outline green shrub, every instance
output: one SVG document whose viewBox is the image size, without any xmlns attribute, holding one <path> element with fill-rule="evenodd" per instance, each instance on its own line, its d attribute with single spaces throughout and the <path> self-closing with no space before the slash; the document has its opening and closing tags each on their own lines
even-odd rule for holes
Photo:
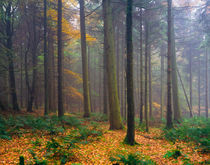
<svg viewBox="0 0 210 165">
<path fill-rule="evenodd" d="M 108 116 L 104 114 L 100 113 L 92 113 L 91 115 L 91 119 L 92 121 L 103 122 L 108 121 Z"/>
<path fill-rule="evenodd" d="M 189 142 L 191 141 L 196 143 L 199 149 L 201 149 L 202 152 L 209 152 L 210 150 L 210 120 L 206 120 L 205 118 L 200 118 L 194 117 L 196 118 L 189 119 L 185 119 L 179 124 L 175 125 L 175 127 L 171 129 L 163 129 L 164 133 L 164 137 L 168 140 L 173 142 L 174 144 L 176 140 L 180 140 L 182 141 Z"/>
<path fill-rule="evenodd" d="M 176 149 L 175 150 L 167 151 L 167 152 L 164 156 L 164 158 L 172 158 L 176 159 L 181 156 L 182 156 L 182 154 L 180 150 Z"/>
<path fill-rule="evenodd" d="M 115 162 L 115 164 L 122 163 L 125 165 L 155 165 L 155 163 L 151 160 L 145 160 L 142 158 L 140 156 L 137 152 L 136 154 L 122 155 L 117 155 L 117 158 L 111 157 L 110 156 L 110 161 L 113 162 Z"/>
</svg>

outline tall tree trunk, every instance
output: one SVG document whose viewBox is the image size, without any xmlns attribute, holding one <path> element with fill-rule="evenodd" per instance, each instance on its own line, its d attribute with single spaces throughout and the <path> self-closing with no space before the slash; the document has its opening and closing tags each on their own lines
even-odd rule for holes
<svg viewBox="0 0 210 165">
<path fill-rule="evenodd" d="M 103 109 L 103 113 L 106 115 L 108 115 L 108 96 L 107 89 L 108 91 L 107 86 L 107 74 L 106 65 L 107 61 L 106 50 L 105 45 L 104 43 L 104 48 L 103 52 L 104 50 L 103 59 L 103 102 L 104 106 Z M 104 39 L 105 41 L 105 36 Z"/>
<path fill-rule="evenodd" d="M 56 89 L 55 80 L 55 67 L 54 50 L 54 42 L 52 28 L 51 30 L 49 26 L 48 31 L 48 49 L 47 53 L 48 57 L 48 76 L 47 76 L 49 80 L 48 81 L 48 102 L 49 106 L 48 107 L 50 112 L 56 112 L 57 107 L 56 104 L 56 92 L 55 87 Z"/>
<path fill-rule="evenodd" d="M 45 99 L 45 105 L 44 114 L 47 115 L 49 110 L 49 100 L 48 89 L 49 91 L 48 87 L 49 83 L 48 85 L 48 59 L 47 44 L 47 0 L 44 0 L 44 85 L 45 97 L 44 95 Z"/>
<path fill-rule="evenodd" d="M 142 9 L 140 9 L 140 82 L 141 80 L 140 85 L 140 124 L 144 123 L 143 122 L 143 25 L 142 27 L 143 23 L 143 18 Z"/>
<path fill-rule="evenodd" d="M 200 71 L 201 63 L 201 59 L 199 58 L 201 58 L 199 54 L 198 61 L 199 64 L 198 69 L 198 116 L 201 116 L 201 99 L 200 101 L 201 93 L 201 87 L 200 89 L 201 82 Z"/>
<path fill-rule="evenodd" d="M 172 100 L 171 95 L 172 97 L 172 91 L 171 87 L 172 83 L 172 74 L 171 76 L 172 72 L 171 60 L 172 54 L 172 16 L 171 12 L 172 8 L 172 0 L 168 0 L 168 49 L 167 68 L 168 66 L 167 71 L 167 122 L 166 126 L 167 128 L 171 128 L 173 127 L 172 116 Z"/>
<path fill-rule="evenodd" d="M 127 114 L 127 134 L 125 140 L 129 145 L 134 145 L 135 143 L 135 125 L 134 116 L 135 118 L 134 102 L 133 79 L 133 50 L 132 31 L 132 22 L 133 24 L 132 17 L 132 10 L 133 0 L 127 0 L 127 7 L 126 26 L 126 32 L 127 50 L 127 78 L 127 103 L 128 107 Z"/>
<path fill-rule="evenodd" d="M 58 30 L 57 34 L 58 44 L 58 116 L 60 117 L 64 116 L 63 101 L 63 54 L 62 37 L 62 0 L 58 0 Z"/>
<path fill-rule="evenodd" d="M 175 121 L 178 122 L 181 120 L 181 113 L 179 101 L 179 91 L 178 86 L 177 69 L 176 55 L 175 44 L 175 38 L 174 23 L 174 19 L 172 15 L 172 28 L 171 26 L 172 30 L 172 55 L 171 59 L 172 63 L 172 86 L 173 102 L 174 118 Z"/>
<path fill-rule="evenodd" d="M 165 92 L 164 88 L 165 90 L 164 85 L 164 78 L 165 80 L 164 76 L 165 78 L 164 73 L 165 73 L 164 68 L 164 57 L 165 59 L 164 55 L 165 57 L 164 51 L 164 47 L 162 44 L 160 52 L 161 60 L 161 98 L 160 96 L 161 102 L 161 108 L 160 106 L 161 112 L 161 119 L 163 119 L 163 115 L 164 109 L 163 111 L 164 107 L 164 99 L 165 101 L 164 97 Z"/>
<path fill-rule="evenodd" d="M 37 36 L 36 29 L 36 7 L 35 5 L 37 4 L 33 4 L 32 8 L 33 12 L 32 28 L 33 32 L 33 38 L 32 55 L 32 60 L 33 70 L 32 83 L 30 93 L 27 109 L 28 112 L 32 112 L 33 105 L 35 97 L 35 92 L 37 77 L 37 41 L 36 34 Z"/>
<path fill-rule="evenodd" d="M 192 54 L 191 49 L 190 47 L 189 54 L 189 81 L 190 85 L 189 83 L 190 87 L 190 106 L 192 111 L 193 111 L 192 102 Z M 190 117 L 192 117 L 192 115 L 190 112 Z"/>
<path fill-rule="evenodd" d="M 146 132 L 150 131 L 149 130 L 148 112 L 148 55 L 149 51 L 148 53 L 149 49 L 148 51 L 149 47 L 149 24 L 147 18 L 145 21 L 145 90 L 144 94 L 145 98 L 144 108 L 145 114 L 144 112 L 145 117 L 146 127 Z"/>
<path fill-rule="evenodd" d="M 106 52 L 105 50 L 107 62 L 106 63 L 107 74 L 108 82 L 109 109 L 110 111 L 109 115 L 110 121 L 110 129 L 122 129 L 122 124 L 120 112 L 120 106 L 118 94 L 117 83 L 116 69 L 115 54 L 114 38 L 112 18 L 112 13 L 111 0 L 103 0 L 103 4 L 104 22 L 104 31 L 105 43 L 104 41 Z"/>
<path fill-rule="evenodd" d="M 88 86 L 89 84 L 90 97 L 90 101 L 91 111 L 93 109 L 92 96 L 92 90 L 91 83 L 92 85 L 91 80 L 91 63 L 90 58 L 91 60 L 90 56 L 91 52 L 90 51 L 90 46 L 87 46 L 88 60 L 88 69 L 89 81 Z"/>
<path fill-rule="evenodd" d="M 85 21 L 84 4 L 84 0 L 79 0 L 80 6 L 80 23 L 81 41 L 81 46 L 82 62 L 83 80 L 83 87 L 84 105 L 84 117 L 89 117 L 90 115 L 91 110 L 90 99 L 89 83 L 88 72 L 88 63 L 87 58 L 86 41 L 86 36 Z"/>
<path fill-rule="evenodd" d="M 206 87 L 205 90 L 205 109 L 206 115 L 205 115 L 208 120 L 208 48 L 204 48 L 206 49 L 205 52 L 205 56 L 206 60 L 205 58 L 206 65 L 205 68 L 206 66 L 205 71 L 206 69 L 205 74 L 205 80 L 206 78 L 205 84 L 206 82 L 205 87 Z"/>
<path fill-rule="evenodd" d="M 149 44 L 148 55 L 148 64 L 149 70 L 148 68 L 149 74 L 149 118 L 152 119 L 152 113 L 153 109 L 152 104 L 152 76 L 151 61 L 151 44 Z M 149 32 L 150 34 L 150 30 L 149 28 Z"/>
<path fill-rule="evenodd" d="M 23 49 L 21 45 L 21 51 L 20 58 L 21 58 L 20 61 L 21 65 L 20 63 L 21 66 L 20 67 L 20 108 L 23 108 L 23 50 L 22 49 Z"/>
<path fill-rule="evenodd" d="M 9 83 L 10 91 L 12 102 L 13 109 L 14 111 L 18 111 L 20 110 L 18 104 L 16 90 L 15 76 L 14 69 L 13 57 L 12 42 L 13 31 L 12 14 L 12 8 L 11 3 L 10 1 L 6 9 L 6 18 L 7 16 L 6 23 L 6 33 L 7 39 L 6 43 L 8 60 L 9 68 Z"/>
</svg>

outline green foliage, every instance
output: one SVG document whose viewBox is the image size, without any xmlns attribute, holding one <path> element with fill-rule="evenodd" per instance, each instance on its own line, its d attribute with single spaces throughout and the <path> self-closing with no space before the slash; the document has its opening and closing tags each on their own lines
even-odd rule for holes
<svg viewBox="0 0 210 165">
<path fill-rule="evenodd" d="M 63 133 L 64 131 L 64 125 L 66 125 L 74 127 L 79 127 L 81 124 L 80 120 L 75 117 L 71 117 L 65 116 L 62 118 L 61 119 L 56 116 L 48 117 L 44 117 L 24 116 L 16 116 L 18 117 L 9 116 L 8 118 L 1 116 L 0 117 L 0 138 L 10 140 L 13 134 L 20 135 L 22 134 L 23 129 L 32 129 L 30 130 L 35 131 L 39 130 L 40 131 L 44 131 L 50 134 L 51 135 L 56 135 L 59 133 Z"/>
<path fill-rule="evenodd" d="M 41 160 L 43 159 L 40 160 L 37 156 L 35 152 L 33 150 L 29 149 L 28 151 L 29 151 L 33 158 L 33 161 L 30 161 L 30 164 L 37 165 L 47 165 L 47 160 Z"/>
<path fill-rule="evenodd" d="M 117 158 L 111 157 L 110 156 L 110 160 L 111 162 L 115 162 L 115 164 L 123 163 L 125 165 L 155 165 L 155 163 L 151 160 L 145 160 L 142 158 L 141 157 L 138 153 L 134 153 L 136 154 L 121 155 L 117 155 Z"/>
<path fill-rule="evenodd" d="M 100 113 L 91 113 L 91 119 L 92 121 L 103 122 L 108 121 L 108 116 L 104 114 Z"/>
<path fill-rule="evenodd" d="M 24 165 L 24 158 L 25 157 L 21 156 L 19 158 L 19 165 Z"/>
<path fill-rule="evenodd" d="M 176 149 L 174 150 L 168 151 L 164 156 L 164 158 L 172 158 L 176 159 L 181 156 L 182 156 L 182 154 L 180 150 Z"/>
<path fill-rule="evenodd" d="M 210 150 L 210 121 L 205 119 L 206 118 L 194 118 L 190 119 L 187 119 L 183 120 L 180 124 L 175 125 L 175 127 L 169 130 L 165 129 L 163 129 L 164 133 L 164 137 L 168 140 L 173 142 L 174 144 L 176 140 L 180 140 L 184 141 L 189 142 L 191 141 L 196 143 L 199 149 L 203 152 L 209 152 Z"/>
</svg>

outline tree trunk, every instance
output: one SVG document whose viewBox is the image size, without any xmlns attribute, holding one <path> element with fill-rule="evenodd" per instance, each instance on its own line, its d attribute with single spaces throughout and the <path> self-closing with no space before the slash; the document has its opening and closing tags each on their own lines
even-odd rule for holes
<svg viewBox="0 0 210 165">
<path fill-rule="evenodd" d="M 18 104 L 16 90 L 15 76 L 14 69 L 13 57 L 12 42 L 13 31 L 12 14 L 12 8 L 11 3 L 10 1 L 6 9 L 6 17 L 7 15 L 6 24 L 6 33 L 7 39 L 6 43 L 8 60 L 9 68 L 9 83 L 10 91 L 12 102 L 13 109 L 14 111 L 18 111 L 20 110 Z"/>
<path fill-rule="evenodd" d="M 45 99 L 45 105 L 44 114 L 47 115 L 49 110 L 49 100 L 48 89 L 49 91 L 48 87 L 49 83 L 48 85 L 48 59 L 47 44 L 47 0 L 44 0 L 44 83 Z"/>
<path fill-rule="evenodd" d="M 140 85 L 140 124 L 144 123 L 143 122 L 143 25 L 142 27 L 143 23 L 142 9 L 140 9 L 140 82 L 141 80 Z"/>
<path fill-rule="evenodd" d="M 145 117 L 146 127 L 146 132 L 150 131 L 149 130 L 148 114 L 148 55 L 149 51 L 148 53 L 149 49 L 148 51 L 149 47 L 149 24 L 147 18 L 145 21 L 145 90 L 144 94 L 145 98 L 144 100 L 145 100 L 144 108 L 145 114 L 144 112 Z"/>
<path fill-rule="evenodd" d="M 133 24 L 132 17 L 132 10 L 133 0 L 127 0 L 127 7 L 126 26 L 126 32 L 127 50 L 127 72 L 126 76 L 127 80 L 127 103 L 128 107 L 127 114 L 127 134 L 125 140 L 129 145 L 134 145 L 135 143 L 135 123 L 134 119 L 135 115 L 134 102 L 133 79 L 133 50 L 132 31 L 132 22 Z"/>
<path fill-rule="evenodd" d="M 199 58 L 201 58 L 199 54 L 198 61 L 199 65 L 198 68 L 198 116 L 201 116 L 201 99 L 200 101 L 201 95 L 201 87 L 200 89 L 201 82 L 200 71 L 201 63 L 201 59 Z"/>
<path fill-rule="evenodd" d="M 164 55 L 165 57 L 164 51 L 164 47 L 162 44 L 160 52 L 161 60 L 161 108 L 160 106 L 161 112 L 161 119 L 163 119 L 163 114 L 164 110 L 163 112 L 164 106 L 164 99 L 165 101 L 164 96 L 165 92 L 163 91 L 165 91 L 164 88 L 165 90 L 164 85 L 164 76 L 165 78 L 164 73 L 165 73 L 164 68 Z"/>
<path fill-rule="evenodd" d="M 192 111 L 193 111 L 192 102 L 192 54 L 191 49 L 190 47 L 189 56 L 189 81 L 190 85 L 189 83 L 190 87 L 190 106 Z M 192 115 L 190 112 L 190 117 L 192 117 Z"/>
<path fill-rule="evenodd" d="M 205 52 L 205 56 L 206 60 L 205 58 L 206 65 L 205 68 L 206 66 L 205 77 L 206 79 L 205 84 L 206 82 L 205 87 L 206 85 L 205 92 L 205 109 L 206 115 L 205 115 L 208 120 L 208 50 L 206 47 L 205 50 L 206 48 Z"/>
<path fill-rule="evenodd" d="M 178 86 L 177 69 L 176 55 L 175 44 L 175 40 L 174 23 L 174 19 L 172 15 L 172 28 L 171 26 L 172 30 L 172 54 L 171 58 L 172 64 L 172 86 L 173 102 L 174 118 L 175 121 L 178 122 L 181 120 L 181 113 L 179 101 L 179 91 Z"/>
<path fill-rule="evenodd" d="M 79 0 L 80 6 L 80 23 L 81 41 L 81 46 L 82 62 L 83 80 L 83 87 L 84 105 L 84 117 L 89 117 L 90 115 L 91 110 L 90 99 L 89 83 L 88 70 L 87 52 L 86 49 L 86 36 L 85 21 L 84 4 L 84 0 Z"/>
<path fill-rule="evenodd" d="M 122 129 L 122 124 L 120 112 L 120 107 L 118 94 L 117 83 L 116 68 L 116 64 L 115 59 L 116 61 L 115 53 L 113 29 L 112 17 L 112 13 L 111 0 L 103 0 L 103 4 L 104 22 L 104 31 L 105 43 L 104 41 L 106 52 L 105 50 L 106 55 L 105 55 L 107 60 L 106 64 L 108 83 L 109 108 L 110 112 L 109 114 L 110 122 L 110 129 Z"/>
<path fill-rule="evenodd" d="M 172 116 L 172 97 L 171 99 L 172 93 L 171 85 L 172 83 L 172 74 L 171 76 L 172 72 L 171 60 L 172 54 L 172 16 L 171 12 L 172 6 L 172 0 L 168 0 L 168 47 L 167 68 L 168 66 L 167 73 L 167 122 L 166 126 L 167 128 L 171 128 L 173 127 Z"/>
<path fill-rule="evenodd" d="M 33 12 L 33 18 L 32 23 L 33 37 L 32 56 L 32 61 L 33 69 L 32 84 L 30 92 L 29 90 L 30 94 L 27 108 L 27 112 L 32 112 L 33 105 L 35 97 L 35 92 L 37 85 L 36 87 L 37 75 L 37 43 L 36 34 L 37 36 L 36 31 L 36 7 L 34 3 L 33 6 L 33 10 L 32 8 Z"/>
<path fill-rule="evenodd" d="M 151 62 L 151 44 L 149 44 L 148 55 L 148 63 L 149 71 L 148 69 L 149 73 L 149 118 L 151 121 L 152 117 L 152 113 L 153 109 L 152 104 L 152 77 Z M 150 34 L 150 30 L 149 28 L 149 32 Z"/>
<path fill-rule="evenodd" d="M 57 40 L 58 44 L 58 116 L 60 117 L 64 116 L 63 101 L 63 54 L 62 37 L 62 0 L 58 0 L 58 26 L 57 30 L 58 29 L 57 36 L 58 42 Z"/>
</svg>

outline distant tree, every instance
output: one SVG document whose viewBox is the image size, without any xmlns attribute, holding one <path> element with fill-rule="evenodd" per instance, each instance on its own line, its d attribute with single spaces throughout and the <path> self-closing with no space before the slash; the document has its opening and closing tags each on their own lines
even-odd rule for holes
<svg viewBox="0 0 210 165">
<path fill-rule="evenodd" d="M 125 140 L 125 142 L 129 144 L 130 145 L 134 145 L 135 143 L 135 122 L 134 117 L 135 119 L 134 104 L 134 100 L 133 81 L 133 46 L 132 31 L 132 27 L 133 23 L 132 18 L 132 10 L 133 0 L 127 0 L 127 7 L 126 26 L 126 34 L 127 52 L 127 77 L 126 75 L 127 81 L 127 103 L 128 107 L 127 114 L 127 134 Z"/>
<path fill-rule="evenodd" d="M 172 62 L 171 58 L 172 56 L 172 12 L 171 14 L 172 8 L 172 0 L 168 0 L 168 45 L 167 64 L 167 121 L 166 126 L 167 128 L 171 128 L 173 127 L 172 116 L 172 87 L 171 89 L 172 81 Z"/>
<path fill-rule="evenodd" d="M 112 13 L 111 0 L 103 0 L 103 4 L 104 24 L 104 37 L 105 37 L 104 41 L 106 61 L 107 80 L 108 88 L 109 107 L 109 111 L 110 129 L 122 129 L 122 124 L 120 112 L 120 105 L 119 101 L 117 85 L 116 68 L 116 62 L 114 40 L 113 24 L 112 19 Z"/>
<path fill-rule="evenodd" d="M 48 86 L 49 85 L 48 82 L 48 59 L 47 44 L 47 0 L 44 0 L 44 81 L 45 97 L 45 108 L 44 112 L 46 116 L 48 114 L 49 106 L 49 101 L 48 103 L 49 98 L 48 91 L 49 91 Z"/>
<path fill-rule="evenodd" d="M 58 29 L 57 33 L 58 51 L 58 116 L 60 117 L 64 116 L 63 101 L 63 54 L 62 37 L 62 0 L 58 0 L 58 18 L 57 22 L 58 20 L 57 27 L 58 25 L 57 31 Z"/>
<path fill-rule="evenodd" d="M 88 70 L 88 62 L 87 55 L 86 40 L 86 36 L 85 21 L 84 4 L 84 0 L 79 0 L 80 6 L 80 24 L 81 42 L 81 46 L 82 62 L 83 80 L 83 86 L 84 104 L 84 117 L 89 117 L 90 115 L 91 110 L 90 99 L 89 83 Z"/>
</svg>

